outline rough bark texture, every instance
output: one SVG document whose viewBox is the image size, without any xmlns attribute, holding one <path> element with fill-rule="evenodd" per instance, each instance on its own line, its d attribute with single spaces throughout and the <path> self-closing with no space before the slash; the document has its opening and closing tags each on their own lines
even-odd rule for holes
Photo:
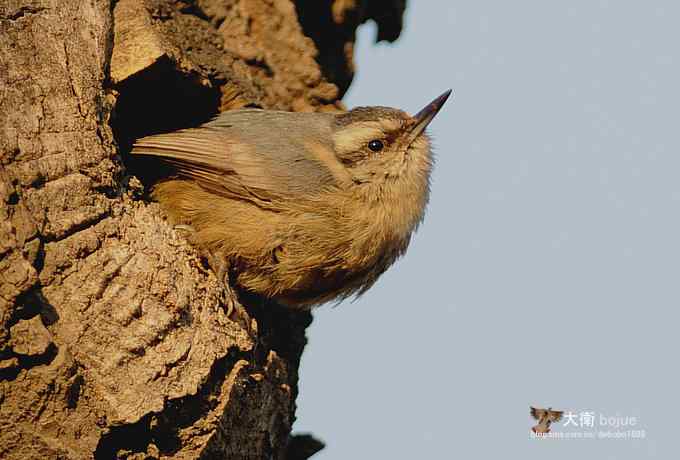
<svg viewBox="0 0 680 460">
<path fill-rule="evenodd" d="M 357 25 L 373 17 L 380 25 L 379 40 L 397 38 L 405 1 L 207 0 L 186 1 L 136 0 L 3 0 L 0 4 L 0 458 L 306 458 L 321 447 L 311 436 L 290 437 L 297 392 L 297 369 L 311 315 L 291 313 L 257 299 L 240 298 L 252 317 L 248 328 L 227 318 L 225 294 L 198 254 L 165 221 L 157 205 L 149 201 L 133 172 L 148 177 L 151 170 L 129 168 L 126 155 L 135 137 L 202 124 L 219 111 L 250 105 L 288 110 L 341 110 L 338 100 L 352 79 L 352 46 Z"/>
</svg>

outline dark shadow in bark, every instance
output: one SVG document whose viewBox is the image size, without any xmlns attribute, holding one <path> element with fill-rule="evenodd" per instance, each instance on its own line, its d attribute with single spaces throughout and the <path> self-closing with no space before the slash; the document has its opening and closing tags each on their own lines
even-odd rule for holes
<svg viewBox="0 0 680 460">
<path fill-rule="evenodd" d="M 180 129 L 195 127 L 207 122 L 217 114 L 221 95 L 218 87 L 207 87 L 201 84 L 195 76 L 178 71 L 172 61 L 164 56 L 152 65 L 122 82 L 116 88 L 120 93 L 115 106 L 110 124 L 123 161 L 129 174 L 137 176 L 147 185 L 172 172 L 159 167 L 160 163 L 156 159 L 132 158 L 128 155 L 135 140 L 148 135 L 171 132 Z"/>
</svg>

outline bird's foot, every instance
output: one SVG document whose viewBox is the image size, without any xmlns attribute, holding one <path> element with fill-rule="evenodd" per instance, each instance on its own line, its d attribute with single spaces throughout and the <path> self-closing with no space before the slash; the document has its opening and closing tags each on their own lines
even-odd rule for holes
<svg viewBox="0 0 680 460">
<path fill-rule="evenodd" d="M 230 273 L 231 265 L 226 257 L 220 253 L 215 254 L 208 254 L 207 258 L 217 277 L 219 283 L 223 291 L 222 299 L 223 303 L 226 307 L 226 316 L 230 320 L 239 324 L 247 331 L 249 335 L 253 335 L 255 331 L 250 317 L 247 311 L 239 302 L 235 293 L 231 286 Z"/>
<path fill-rule="evenodd" d="M 177 230 L 184 231 L 191 233 L 195 233 L 196 230 L 190 225 L 182 224 L 178 224 L 173 227 L 177 232 Z"/>
</svg>

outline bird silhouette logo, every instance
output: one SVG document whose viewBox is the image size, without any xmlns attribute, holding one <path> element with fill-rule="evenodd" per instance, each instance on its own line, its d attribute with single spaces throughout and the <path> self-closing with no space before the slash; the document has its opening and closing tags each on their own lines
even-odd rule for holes
<svg viewBox="0 0 680 460">
<path fill-rule="evenodd" d="M 532 427 L 532 431 L 537 434 L 542 434 L 549 433 L 551 423 L 559 421 L 562 417 L 564 411 L 555 411 L 550 407 L 546 409 L 542 408 L 537 408 L 530 406 L 530 415 L 539 422 L 536 425 Z"/>
</svg>

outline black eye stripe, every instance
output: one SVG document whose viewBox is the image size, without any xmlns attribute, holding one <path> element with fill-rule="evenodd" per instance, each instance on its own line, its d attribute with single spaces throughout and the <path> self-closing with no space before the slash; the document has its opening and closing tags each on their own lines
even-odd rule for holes
<svg viewBox="0 0 680 460">
<path fill-rule="evenodd" d="M 368 148 L 373 151 L 376 152 L 380 151 L 384 148 L 384 144 L 381 140 L 375 139 L 376 140 L 371 140 L 368 144 Z"/>
</svg>

